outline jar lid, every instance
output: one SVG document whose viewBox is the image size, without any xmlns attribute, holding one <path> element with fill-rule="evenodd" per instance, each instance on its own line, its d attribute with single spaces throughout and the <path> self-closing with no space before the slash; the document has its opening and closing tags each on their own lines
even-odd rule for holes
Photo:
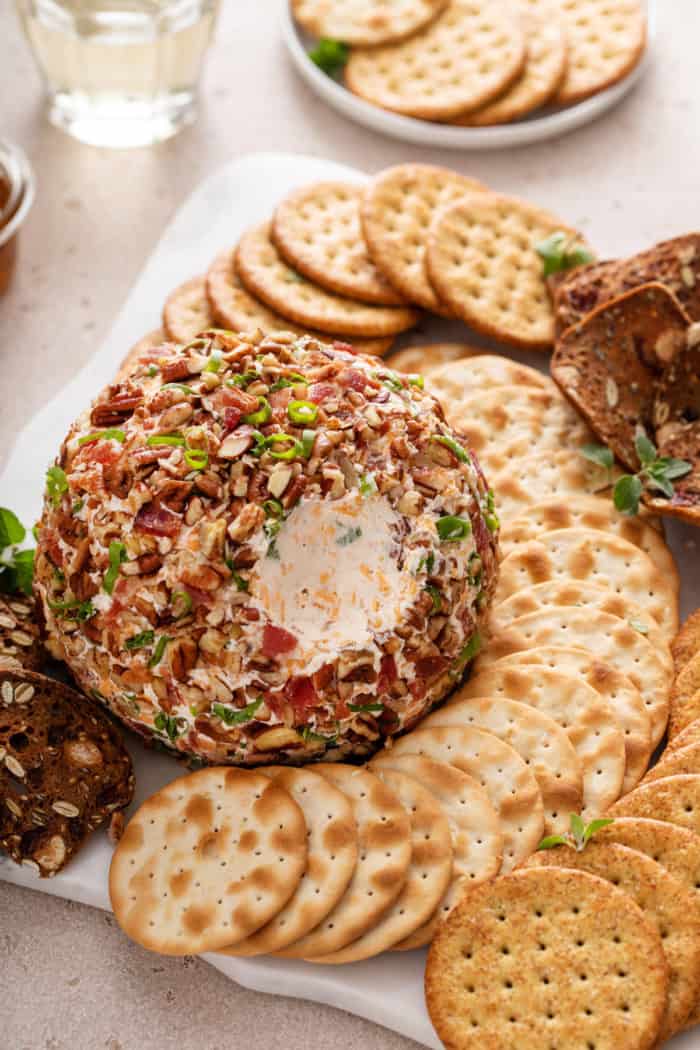
<svg viewBox="0 0 700 1050">
<path fill-rule="evenodd" d="M 0 246 L 6 243 L 14 236 L 26 217 L 34 200 L 36 184 L 33 170 L 24 152 L 20 148 L 0 138 L 0 184 L 4 185 L 5 192 L 0 199 Z"/>
</svg>

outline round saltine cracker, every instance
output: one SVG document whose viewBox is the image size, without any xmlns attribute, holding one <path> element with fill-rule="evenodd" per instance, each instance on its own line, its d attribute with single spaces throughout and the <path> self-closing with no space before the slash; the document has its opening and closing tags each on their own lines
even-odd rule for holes
<svg viewBox="0 0 700 1050">
<path fill-rule="evenodd" d="M 418 322 L 418 312 L 406 307 L 374 306 L 360 303 L 323 290 L 303 277 L 284 263 L 270 239 L 270 224 L 266 223 L 253 228 L 243 235 L 236 251 L 236 270 L 244 287 L 274 310 L 278 311 L 298 325 L 307 326 L 336 335 L 355 336 L 368 338 L 390 336 L 412 327 Z"/>
<path fill-rule="evenodd" d="M 515 81 L 524 67 L 526 56 L 525 38 L 518 21 L 495 0 L 452 0 L 443 13 L 422 31 L 402 42 L 377 48 L 353 50 L 345 68 L 345 83 L 350 91 L 376 106 L 404 115 L 427 120 L 448 120 L 466 110 L 478 108 L 495 98 Z"/>
<path fill-rule="evenodd" d="M 510 345 L 527 349 L 550 350 L 554 337 L 554 315 L 543 274 L 543 263 L 535 247 L 556 232 L 566 232 L 576 239 L 578 234 L 553 215 L 520 199 L 492 193 L 485 194 L 473 193 L 444 208 L 435 217 L 427 237 L 426 266 L 429 279 L 439 298 L 447 304 L 451 311 L 477 331 Z"/>
<path fill-rule="evenodd" d="M 201 332 L 213 326 L 214 318 L 206 293 L 205 277 L 197 277 L 183 283 L 169 295 L 163 307 L 162 318 L 163 329 L 168 339 L 181 344 L 187 344 Z"/>
<path fill-rule="evenodd" d="M 420 727 L 401 737 L 394 740 L 391 750 L 394 755 L 416 754 L 451 765 L 477 780 L 485 790 L 499 818 L 504 841 L 501 871 L 509 871 L 529 855 L 536 847 L 543 835 L 544 817 L 542 797 L 535 777 L 519 754 L 509 745 L 493 734 L 471 727 L 433 727 L 428 728 Z"/>
<path fill-rule="evenodd" d="M 479 672 L 455 693 L 449 703 L 483 697 L 504 697 L 532 706 L 548 715 L 566 731 L 580 761 L 583 791 L 583 812 L 590 817 L 598 816 L 619 797 L 624 777 L 625 765 L 624 736 L 612 708 L 583 680 L 540 665 L 524 667 L 503 666 L 498 664 Z"/>
<path fill-rule="evenodd" d="M 652 1050 L 667 1006 L 668 968 L 658 930 L 629 896 L 602 879 L 573 869 L 528 868 L 490 882 L 465 896 L 436 934 L 428 956 L 425 979 L 426 1005 L 439 1037 L 450 1050 L 521 1050 L 525 1047 L 579 1047 L 600 1050 Z"/>
<path fill-rule="evenodd" d="M 296 801 L 303 813 L 307 829 L 307 866 L 295 893 L 280 912 L 267 924 L 250 937 L 222 950 L 222 954 L 237 956 L 252 956 L 279 951 L 304 936 L 317 926 L 342 898 L 353 875 L 358 857 L 357 831 L 352 807 L 346 796 L 326 779 L 309 768 L 270 766 L 257 770 L 274 781 Z"/>
<path fill-rule="evenodd" d="M 302 811 L 289 794 L 260 773 L 241 769 L 212 767 L 174 780 L 149 798 L 132 817 L 114 853 L 109 872 L 110 899 L 118 923 L 131 938 L 149 950 L 172 955 L 195 954 L 222 948 L 253 933 L 280 911 L 294 893 L 307 865 L 306 826 Z"/>
<path fill-rule="evenodd" d="M 383 0 L 291 0 L 293 16 L 304 29 L 313 36 L 338 40 L 350 46 L 375 46 L 398 41 L 410 36 L 434 20 L 450 0 L 392 0 L 391 4 Z"/>
<path fill-rule="evenodd" d="M 442 343 L 408 347 L 393 353 L 387 358 L 387 364 L 395 370 L 407 374 L 431 375 L 447 363 L 481 354 L 481 349 L 464 344 L 452 343 Z"/>
<path fill-rule="evenodd" d="M 439 300 L 428 279 L 425 269 L 425 246 L 432 220 L 439 209 L 469 193 L 488 190 L 485 186 L 476 180 L 461 175 L 449 169 L 423 164 L 403 164 L 384 170 L 369 181 L 360 210 L 362 227 L 370 256 L 394 287 L 410 301 L 435 313 L 451 315 L 446 305 Z"/>
<path fill-rule="evenodd" d="M 553 394 L 557 393 L 555 386 L 549 378 L 538 371 L 499 354 L 489 354 L 479 350 L 474 356 L 470 355 L 463 360 L 452 361 L 433 371 L 430 382 L 431 391 L 441 400 L 447 404 L 458 403 L 466 399 L 494 388 L 515 387 L 535 388 Z"/>
<path fill-rule="evenodd" d="M 532 770 L 542 794 L 546 834 L 563 833 L 569 830 L 569 814 L 581 811 L 583 796 L 581 763 L 565 730 L 550 717 L 536 708 L 503 697 L 495 698 L 482 698 L 449 703 L 435 711 L 420 724 L 424 728 L 435 726 L 472 726 L 497 736 L 514 749 Z"/>
<path fill-rule="evenodd" d="M 597 660 L 588 650 L 571 647 L 553 647 L 537 647 L 528 651 L 518 652 L 499 660 L 495 666 L 514 666 L 541 665 L 568 675 L 579 676 L 601 696 L 612 708 L 625 739 L 625 774 L 622 787 L 622 794 L 626 794 L 637 785 L 647 768 L 653 751 L 651 732 L 651 719 L 638 690 L 628 677 L 609 665 Z"/>
<path fill-rule="evenodd" d="M 440 805 L 431 793 L 412 777 L 394 770 L 377 768 L 375 772 L 397 796 L 408 813 L 411 823 L 411 861 L 406 882 L 397 899 L 381 917 L 376 926 L 350 945 L 331 955 L 315 956 L 307 961 L 334 965 L 360 961 L 382 953 L 413 933 L 428 920 L 439 905 L 452 879 L 453 858 L 450 827 Z"/>
<path fill-rule="evenodd" d="M 360 224 L 359 206 L 363 196 L 363 188 L 351 183 L 329 181 L 306 186 L 292 193 L 279 204 L 274 214 L 271 229 L 272 241 L 285 262 L 307 278 L 326 290 L 361 302 L 383 305 L 405 305 L 405 299 L 397 293 L 369 257 Z"/>
<path fill-rule="evenodd" d="M 335 907 L 314 930 L 277 954 L 287 958 L 306 958 L 338 951 L 360 938 L 374 926 L 399 895 L 407 878 L 411 857 L 411 832 L 409 818 L 398 797 L 376 776 L 367 769 L 343 764 L 319 763 L 313 769 L 346 795 L 353 808 L 357 831 L 359 854 L 353 876 L 343 896 Z"/>
<path fill-rule="evenodd" d="M 494 604 L 527 587 L 550 580 L 589 581 L 628 599 L 647 613 L 660 627 L 667 644 L 677 631 L 679 579 L 677 571 L 670 577 L 662 572 L 641 549 L 610 533 L 581 527 L 574 527 L 541 534 L 539 538 L 521 546 L 503 559 L 500 566 L 499 582 L 494 597 Z"/>
<path fill-rule="evenodd" d="M 563 449 L 524 457 L 520 460 L 509 463 L 506 468 L 494 474 L 490 479 L 494 491 L 502 524 L 506 526 L 528 507 L 555 496 L 560 497 L 565 493 L 594 495 L 605 493 L 611 500 L 610 485 L 621 472 L 615 468 L 611 474 L 578 453 Z"/>
</svg>

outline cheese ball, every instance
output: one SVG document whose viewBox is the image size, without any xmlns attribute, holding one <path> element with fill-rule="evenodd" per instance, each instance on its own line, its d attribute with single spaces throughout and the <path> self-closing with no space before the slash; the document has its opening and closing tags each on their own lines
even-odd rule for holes
<svg viewBox="0 0 700 1050">
<path fill-rule="evenodd" d="M 285 335 L 245 337 L 213 329 L 184 347 L 166 343 L 123 380 L 106 388 L 71 428 L 49 472 L 36 561 L 35 585 L 53 654 L 65 661 L 79 684 L 131 728 L 169 748 L 208 762 L 249 765 L 365 756 L 416 722 L 456 685 L 479 646 L 479 629 L 496 583 L 498 523 L 492 497 L 478 464 L 419 377 L 402 375 L 347 345 Z"/>
</svg>

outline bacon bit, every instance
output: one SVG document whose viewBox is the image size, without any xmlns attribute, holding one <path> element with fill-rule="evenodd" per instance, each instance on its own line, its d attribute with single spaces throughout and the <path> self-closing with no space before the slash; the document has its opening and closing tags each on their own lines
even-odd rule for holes
<svg viewBox="0 0 700 1050">
<path fill-rule="evenodd" d="M 262 648 L 263 655 L 268 658 L 274 658 L 278 656 L 292 651 L 297 645 L 297 641 L 296 637 L 285 629 L 273 625 L 267 624 L 264 629 L 263 633 Z"/>
<path fill-rule="evenodd" d="M 257 622 L 260 618 L 259 612 L 256 608 L 249 606 L 241 608 L 240 613 L 243 618 L 250 622 Z"/>
<path fill-rule="evenodd" d="M 396 664 L 394 657 L 390 654 L 384 654 L 381 660 L 380 669 L 377 686 L 379 692 L 384 692 L 388 690 L 398 676 Z"/>
<path fill-rule="evenodd" d="M 315 690 L 311 679 L 307 677 L 291 678 L 286 686 L 285 691 L 287 698 L 294 709 L 298 712 L 302 712 L 316 705 L 318 701 L 318 697 Z"/>
<path fill-rule="evenodd" d="M 421 700 L 425 695 L 427 691 L 426 683 L 421 679 L 414 679 L 408 686 L 410 692 L 415 700 Z"/>
<path fill-rule="evenodd" d="M 430 657 L 425 657 L 417 660 L 415 664 L 416 672 L 420 677 L 431 678 L 436 676 L 446 669 L 447 665 L 447 660 L 440 656 L 434 656 Z"/>
<path fill-rule="evenodd" d="M 339 375 L 339 382 L 341 386 L 354 390 L 358 392 L 362 393 L 368 385 L 372 385 L 370 379 L 364 374 L 353 369 L 347 369 Z"/>
<path fill-rule="evenodd" d="M 182 522 L 181 517 L 175 514 L 166 507 L 150 502 L 140 509 L 135 519 L 134 526 L 136 530 L 162 536 L 176 536 L 180 530 Z"/>
<path fill-rule="evenodd" d="M 121 446 L 117 445 L 113 442 L 105 441 L 96 441 L 87 443 L 80 448 L 75 456 L 74 465 L 79 463 L 90 464 L 99 463 L 105 465 L 113 465 L 118 461 L 122 453 Z"/>
<path fill-rule="evenodd" d="M 240 409 L 233 406 L 225 408 L 224 419 L 224 429 L 226 433 L 229 433 L 237 427 L 242 417 L 242 413 Z"/>
<path fill-rule="evenodd" d="M 293 396 L 293 390 L 290 388 L 283 388 L 270 394 L 268 399 L 271 407 L 273 419 L 277 422 L 282 422 L 287 420 L 287 407 Z"/>
<path fill-rule="evenodd" d="M 316 404 L 320 404 L 325 400 L 331 397 L 336 393 L 336 389 L 332 384 L 323 382 L 318 382 L 310 385 L 307 396 L 309 400 Z"/>
</svg>

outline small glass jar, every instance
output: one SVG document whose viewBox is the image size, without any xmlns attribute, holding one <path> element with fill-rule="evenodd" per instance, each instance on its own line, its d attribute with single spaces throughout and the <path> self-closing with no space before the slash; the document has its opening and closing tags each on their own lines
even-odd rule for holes
<svg viewBox="0 0 700 1050">
<path fill-rule="evenodd" d="M 35 194 L 35 176 L 27 158 L 22 150 L 0 138 L 0 296 L 8 288 L 15 266 L 17 251 L 18 233 L 32 205 Z"/>
</svg>

